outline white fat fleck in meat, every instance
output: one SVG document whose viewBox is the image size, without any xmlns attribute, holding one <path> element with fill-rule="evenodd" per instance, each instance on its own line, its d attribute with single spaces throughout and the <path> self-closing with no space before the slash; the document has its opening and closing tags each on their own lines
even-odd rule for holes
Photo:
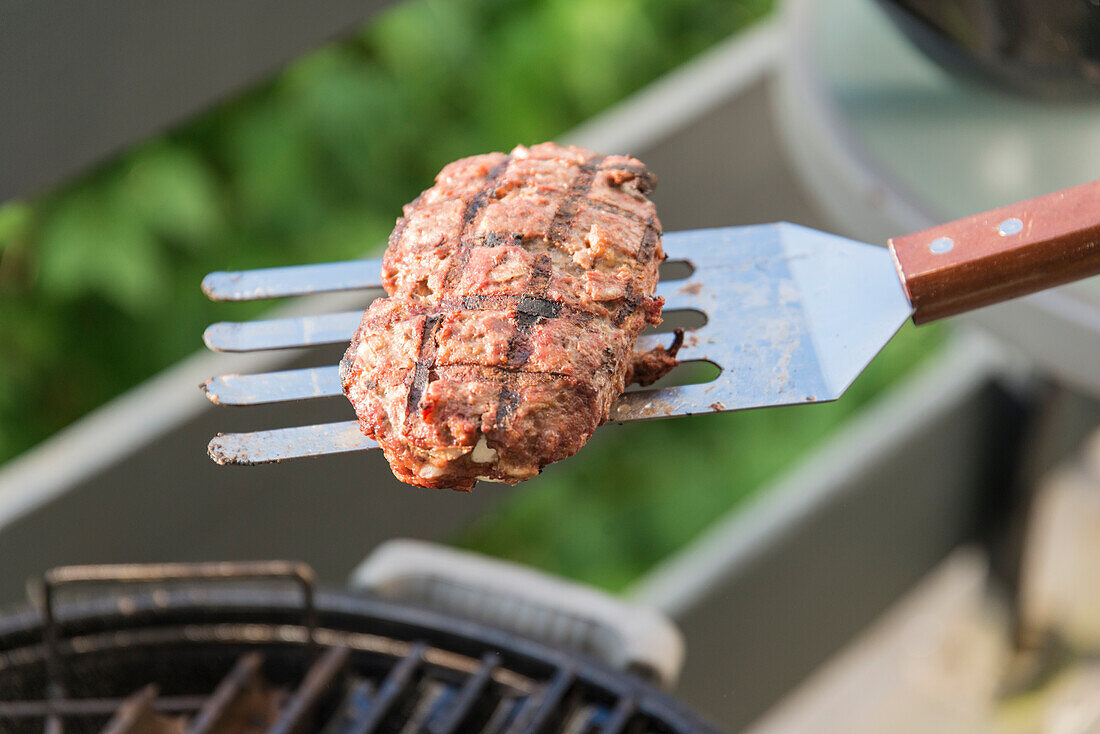
<svg viewBox="0 0 1100 734">
<path fill-rule="evenodd" d="M 585 238 L 588 245 L 594 249 L 598 249 L 601 242 L 601 234 L 598 225 L 593 224 L 590 229 Z"/>
<path fill-rule="evenodd" d="M 426 463 L 418 468 L 417 473 L 420 477 L 428 479 L 435 478 L 443 475 L 445 473 L 442 469 Z"/>
<path fill-rule="evenodd" d="M 496 283 L 501 283 L 516 279 L 527 275 L 529 271 L 528 266 L 521 260 L 517 258 L 506 258 L 489 272 L 489 280 Z"/>
<path fill-rule="evenodd" d="M 450 446 L 452 447 L 433 448 L 426 451 L 426 454 L 433 459 L 448 462 L 457 459 L 466 454 L 470 453 L 472 449 L 468 446 Z"/>
<path fill-rule="evenodd" d="M 478 463 L 488 463 L 495 462 L 498 457 L 497 451 L 487 445 L 486 437 L 482 434 L 470 455 L 472 461 Z"/>
<path fill-rule="evenodd" d="M 584 274 L 583 281 L 585 290 L 589 297 L 596 301 L 611 301 L 625 297 L 626 290 L 622 281 L 612 275 L 595 271 L 589 271 Z"/>
<path fill-rule="evenodd" d="M 592 268 L 597 257 L 601 253 L 603 248 L 601 241 L 602 235 L 597 224 L 593 224 L 583 240 L 588 247 L 578 249 L 572 256 L 572 260 L 583 268 L 590 269 Z"/>
<path fill-rule="evenodd" d="M 408 388 L 402 385 L 397 385 L 384 389 L 382 404 L 388 421 L 390 425 L 402 425 L 406 417 L 406 412 Z"/>
</svg>

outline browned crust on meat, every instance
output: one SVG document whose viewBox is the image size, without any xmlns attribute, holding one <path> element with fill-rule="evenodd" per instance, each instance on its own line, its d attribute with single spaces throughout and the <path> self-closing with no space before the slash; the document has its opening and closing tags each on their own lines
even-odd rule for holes
<svg viewBox="0 0 1100 734">
<path fill-rule="evenodd" d="M 477 156 L 450 163 L 437 176 L 435 185 L 407 205 L 392 234 L 383 261 L 383 281 L 389 296 L 370 306 L 341 364 L 342 384 L 357 413 L 363 432 L 379 443 L 398 479 L 414 485 L 469 490 L 480 477 L 513 484 L 536 475 L 545 465 L 576 453 L 606 417 L 629 377 L 651 381 L 675 365 L 675 351 L 634 356 L 636 337 L 646 325 L 659 323 L 662 300 L 653 296 L 662 259 L 661 230 L 653 204 L 646 198 L 656 180 L 637 159 L 548 144 Z"/>
<path fill-rule="evenodd" d="M 683 343 L 684 335 L 683 330 L 678 328 L 675 332 L 673 340 L 669 347 L 655 347 L 646 352 L 636 353 L 626 375 L 625 381 L 627 385 L 636 384 L 647 386 L 652 384 L 672 370 L 679 363 L 676 357 Z"/>
</svg>

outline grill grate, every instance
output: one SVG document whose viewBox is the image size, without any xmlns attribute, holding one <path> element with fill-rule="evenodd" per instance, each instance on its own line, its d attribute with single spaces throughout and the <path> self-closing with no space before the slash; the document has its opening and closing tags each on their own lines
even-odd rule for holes
<svg viewBox="0 0 1100 734">
<path fill-rule="evenodd" d="M 495 707 L 491 706 L 492 699 L 488 692 L 492 679 L 492 674 L 500 664 L 500 657 L 494 654 L 487 654 L 482 657 L 480 669 L 467 680 L 465 684 L 456 695 L 454 703 L 446 713 L 428 727 L 429 734 L 451 734 L 455 732 L 476 730 L 488 721 Z"/>
<path fill-rule="evenodd" d="M 371 734 L 376 732 L 442 734 L 460 734 L 464 732 L 498 732 L 502 734 L 538 734 L 554 732 L 615 734 L 624 731 L 637 712 L 632 700 L 620 699 L 613 708 L 593 705 L 570 693 L 576 678 L 569 669 L 561 670 L 527 696 L 494 693 L 493 673 L 499 666 L 499 656 L 486 654 L 476 671 L 458 685 L 420 675 L 427 646 L 421 642 L 402 658 L 397 659 L 381 683 L 358 676 L 349 664 L 351 650 L 345 647 L 328 648 L 314 662 L 293 692 L 270 683 L 263 676 L 264 657 L 256 651 L 243 654 L 209 696 L 159 696 L 154 683 L 125 698 L 91 698 L 0 703 L 0 731 L 8 731 L 3 722 L 14 724 L 52 721 L 54 731 L 93 731 L 95 722 L 110 714 L 103 734 L 296 734 L 313 730 L 326 734 Z"/>
<path fill-rule="evenodd" d="M 193 719 L 187 729 L 187 734 L 209 734 L 222 728 L 230 728 L 226 722 L 239 718 L 251 721 L 263 718 L 263 714 L 273 709 L 270 693 L 264 685 L 261 675 L 262 656 L 254 652 L 243 655 L 234 667 L 218 686 L 214 693 L 203 705 L 197 716 Z"/>
<path fill-rule="evenodd" d="M 315 610 L 312 588 L 298 598 L 248 588 L 217 591 L 159 590 L 139 595 L 99 597 L 33 624 L 31 616 L 0 618 L 0 734 L 47 731 L 51 734 L 434 734 L 672 734 L 711 731 L 638 679 L 606 670 L 526 640 L 474 628 L 420 611 L 407 612 L 347 594 L 326 596 Z"/>
</svg>

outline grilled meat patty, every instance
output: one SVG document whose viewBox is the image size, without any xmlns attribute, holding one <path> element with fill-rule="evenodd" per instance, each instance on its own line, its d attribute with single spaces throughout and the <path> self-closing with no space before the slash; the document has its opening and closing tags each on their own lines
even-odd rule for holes
<svg viewBox="0 0 1100 734">
<path fill-rule="evenodd" d="M 343 389 L 354 406 L 364 433 L 379 443 L 396 477 L 418 486 L 469 490 L 479 478 L 514 484 L 537 475 L 545 465 L 576 453 L 608 415 L 612 404 L 631 379 L 648 384 L 675 366 L 675 348 L 634 355 L 637 336 L 649 324 L 659 324 L 663 299 L 653 297 L 663 253 L 655 207 L 647 198 L 656 180 L 636 158 L 605 156 L 580 148 L 545 144 L 462 159 L 445 166 L 432 186 L 406 207 L 389 240 L 382 271 L 387 297 L 369 306 L 340 366 Z"/>
</svg>

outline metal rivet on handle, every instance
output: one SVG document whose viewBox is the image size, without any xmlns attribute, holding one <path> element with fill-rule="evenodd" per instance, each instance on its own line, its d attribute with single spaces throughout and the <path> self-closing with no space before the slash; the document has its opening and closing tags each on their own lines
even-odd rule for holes
<svg viewBox="0 0 1100 734">
<path fill-rule="evenodd" d="M 939 237 L 930 243 L 929 248 L 930 251 L 935 254 L 943 254 L 948 252 L 954 248 L 954 241 L 948 237 Z"/>
<path fill-rule="evenodd" d="M 1019 233 L 1023 228 L 1023 222 L 1018 218 L 1012 217 L 1001 222 L 998 228 L 998 231 L 1001 236 L 1010 236 Z"/>
</svg>

